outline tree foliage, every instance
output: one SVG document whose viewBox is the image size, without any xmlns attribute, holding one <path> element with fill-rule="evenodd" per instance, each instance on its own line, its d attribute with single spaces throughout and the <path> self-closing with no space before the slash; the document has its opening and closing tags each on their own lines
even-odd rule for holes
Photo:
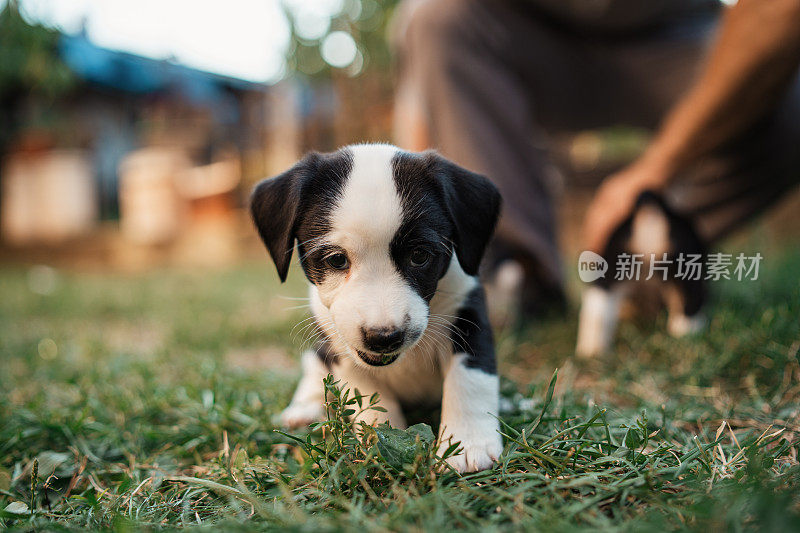
<svg viewBox="0 0 800 533">
<path fill-rule="evenodd" d="M 38 24 L 32 24 L 24 19 L 15 0 L 9 0 L 0 13 L 0 96 L 4 101 L 13 95 L 32 94 L 48 98 L 53 98 L 71 89 L 75 82 L 74 76 L 67 66 L 60 58 L 57 50 L 59 35 L 57 31 Z"/>
<path fill-rule="evenodd" d="M 312 79 L 327 78 L 337 69 L 326 64 L 322 57 L 321 48 L 326 36 L 335 31 L 344 31 L 351 35 L 356 43 L 360 55 L 358 60 L 343 70 L 352 76 L 357 76 L 369 70 L 373 72 L 388 72 L 391 60 L 388 35 L 392 15 L 399 0 L 343 0 L 341 9 L 331 17 L 329 28 L 317 39 L 306 39 L 300 36 L 297 30 L 299 17 L 303 13 L 292 7 L 291 3 L 284 0 L 283 5 L 291 30 L 291 41 L 287 51 L 287 63 L 288 71 L 305 75 Z"/>
</svg>

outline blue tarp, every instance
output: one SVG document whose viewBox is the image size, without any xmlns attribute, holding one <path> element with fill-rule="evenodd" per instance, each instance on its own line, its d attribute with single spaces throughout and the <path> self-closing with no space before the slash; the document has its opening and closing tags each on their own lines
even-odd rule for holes
<svg viewBox="0 0 800 533">
<path fill-rule="evenodd" d="M 158 60 L 129 53 L 102 48 L 94 44 L 82 35 L 62 35 L 59 45 L 59 50 L 63 59 L 76 74 L 88 82 L 127 92 L 142 94 L 164 91 L 176 91 L 192 103 L 200 105 L 210 105 L 225 101 L 225 89 L 254 90 L 267 90 L 264 85 L 197 70 L 165 60 Z"/>
</svg>

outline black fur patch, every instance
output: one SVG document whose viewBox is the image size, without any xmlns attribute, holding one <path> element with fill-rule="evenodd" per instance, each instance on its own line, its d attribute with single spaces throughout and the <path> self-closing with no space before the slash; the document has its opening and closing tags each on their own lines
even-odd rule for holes
<svg viewBox="0 0 800 533">
<path fill-rule="evenodd" d="M 322 267 L 322 259 L 326 254 L 325 250 L 314 249 L 311 245 L 315 240 L 330 231 L 329 215 L 341 191 L 353 164 L 353 155 L 347 148 L 328 154 L 310 153 L 291 169 L 276 177 L 264 180 L 255 187 L 251 197 L 251 216 L 275 264 L 281 281 L 285 281 L 294 247 L 297 241 L 302 266 L 309 282 L 320 283 L 328 270 Z M 315 253 L 307 253 L 310 249 Z"/>
<path fill-rule="evenodd" d="M 395 184 L 402 201 L 403 222 L 391 244 L 391 254 L 400 272 L 427 302 L 432 298 L 438 281 L 447 271 L 454 250 L 464 271 L 470 275 L 476 275 L 484 251 L 499 216 L 500 198 L 498 191 L 489 181 L 450 162 L 430 150 L 420 154 L 400 152 L 393 158 L 392 164 Z M 409 262 L 409 255 L 417 246 L 426 250 L 432 255 L 431 261 L 423 268 L 413 268 Z"/>
<path fill-rule="evenodd" d="M 397 269 L 415 291 L 429 303 L 435 293 L 437 284 L 447 271 L 452 254 L 452 238 L 454 227 L 447 214 L 444 198 L 427 159 L 421 155 L 401 152 L 394 156 L 392 163 L 395 184 L 401 198 L 403 214 L 401 225 L 390 244 L 390 253 Z M 424 267 L 414 267 L 410 261 L 411 253 L 419 247 L 431 254 L 430 259 Z"/>
<path fill-rule="evenodd" d="M 451 339 L 456 353 L 462 352 L 468 354 L 464 364 L 470 368 L 476 368 L 490 374 L 496 374 L 497 370 L 492 330 L 488 320 L 488 316 L 483 288 L 479 286 L 470 293 L 459 311 L 451 333 Z"/>
</svg>

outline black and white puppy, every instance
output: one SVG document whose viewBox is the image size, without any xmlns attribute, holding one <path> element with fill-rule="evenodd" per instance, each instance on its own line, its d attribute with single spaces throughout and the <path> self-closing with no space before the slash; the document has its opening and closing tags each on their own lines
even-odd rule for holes
<svg viewBox="0 0 800 533">
<path fill-rule="evenodd" d="M 651 278 L 660 284 L 661 299 L 666 304 L 668 313 L 667 330 L 672 336 L 679 337 L 700 331 L 706 325 L 703 310 L 706 294 L 701 263 L 687 276 L 686 259 L 704 257 L 706 248 L 690 220 L 673 210 L 661 195 L 646 190 L 639 197 L 631 213 L 613 232 L 604 251 L 601 255 L 609 266 L 610 274 L 596 280 L 583 292 L 579 321 L 576 355 L 583 357 L 590 357 L 607 351 L 613 342 L 622 303 L 649 275 L 652 260 L 661 261 L 659 276 Z M 619 274 L 618 259 L 624 255 L 641 257 L 639 281 Z"/>
<path fill-rule="evenodd" d="M 495 226 L 501 203 L 499 192 L 487 179 L 451 163 L 434 152 L 410 153 L 386 144 L 351 145 L 329 154 L 311 153 L 287 172 L 257 184 L 251 199 L 251 215 L 283 282 L 286 278 L 295 242 L 304 272 L 310 284 L 310 305 L 324 340 L 317 349 L 302 354 L 303 375 L 289 406 L 281 414 L 282 423 L 288 426 L 303 425 L 322 418 L 324 398 L 321 381 L 329 372 L 363 394 L 379 393 L 385 413 L 369 411 L 358 420 L 373 424 L 389 421 L 394 427 L 405 427 L 404 406 L 441 405 L 440 441 L 443 447 L 460 440 L 464 452 L 448 460 L 460 472 L 488 469 L 503 450 L 498 421 L 499 388 L 492 334 L 488 322 L 483 291 L 476 273 Z"/>
</svg>

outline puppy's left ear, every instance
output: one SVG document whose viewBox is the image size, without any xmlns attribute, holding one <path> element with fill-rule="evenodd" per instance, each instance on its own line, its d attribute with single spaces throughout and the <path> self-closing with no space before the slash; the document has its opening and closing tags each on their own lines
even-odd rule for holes
<svg viewBox="0 0 800 533">
<path fill-rule="evenodd" d="M 492 235 L 500 213 L 502 200 L 498 189 L 486 178 L 463 168 L 435 153 L 429 155 L 434 158 L 437 177 L 442 186 L 447 208 L 455 227 L 455 252 L 462 269 L 469 275 L 477 275 L 481 260 L 488 242 Z"/>
<path fill-rule="evenodd" d="M 252 219 L 276 267 L 281 283 L 286 280 L 295 242 L 295 226 L 298 218 L 303 189 L 308 177 L 315 171 L 319 154 L 310 153 L 289 170 L 275 177 L 266 179 L 257 184 L 251 195 L 250 208 Z"/>
</svg>

